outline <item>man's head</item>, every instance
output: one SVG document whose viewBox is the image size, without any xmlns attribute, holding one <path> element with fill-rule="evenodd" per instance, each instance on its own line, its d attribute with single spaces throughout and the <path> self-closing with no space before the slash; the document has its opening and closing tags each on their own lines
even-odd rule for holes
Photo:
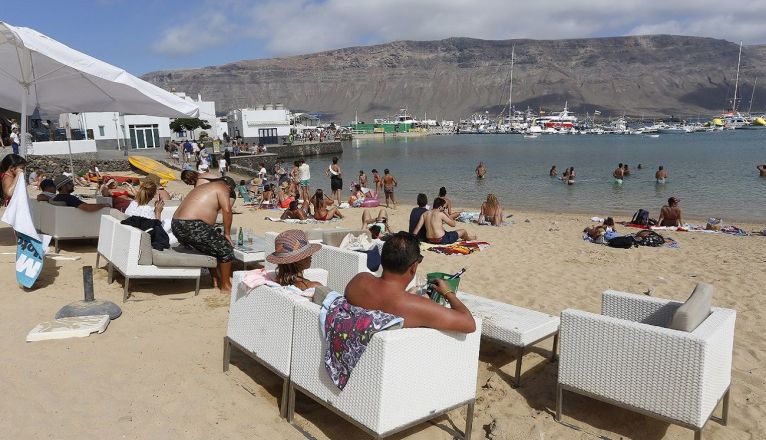
<svg viewBox="0 0 766 440">
<path fill-rule="evenodd" d="M 445 187 L 440 187 L 439 192 L 439 197 L 445 197 L 447 193 L 447 191 Z"/>
<path fill-rule="evenodd" d="M 56 192 L 56 186 L 53 179 L 44 179 L 40 184 L 40 190 L 44 192 L 47 192 L 52 193 Z"/>
<path fill-rule="evenodd" d="M 384 174 L 387 175 L 389 174 L 389 169 L 384 169 Z"/>
<path fill-rule="evenodd" d="M 290 211 L 294 211 L 298 209 L 298 201 L 296 200 L 292 200 L 289 205 L 289 209 Z"/>
<path fill-rule="evenodd" d="M 614 221 L 612 217 L 608 217 L 604 222 L 605 227 L 606 226 L 613 227 L 614 225 Z"/>
<path fill-rule="evenodd" d="M 435 198 L 433 202 L 432 209 L 437 210 L 438 210 L 444 207 L 446 203 L 446 202 L 444 199 L 440 198 Z"/>
<path fill-rule="evenodd" d="M 663 166 L 659 166 L 659 170 L 661 171 L 665 169 L 664 168 Z"/>
<path fill-rule="evenodd" d="M 61 175 L 54 180 L 55 189 L 61 194 L 71 194 L 74 190 L 74 185 L 71 177 Z"/>
<path fill-rule="evenodd" d="M 296 166 L 296 167 L 300 166 L 300 161 L 296 160 L 295 162 L 294 160 L 294 166 Z"/>
<path fill-rule="evenodd" d="M 396 274 L 407 274 L 414 277 L 418 264 L 422 261 L 423 257 L 420 253 L 420 242 L 416 236 L 407 232 L 401 231 L 390 236 L 383 246 L 381 254 L 381 263 L 384 272 L 390 272 Z"/>
<path fill-rule="evenodd" d="M 618 168 L 622 168 L 624 166 L 622 165 L 624 164 L 620 163 L 618 164 Z"/>
<path fill-rule="evenodd" d="M 426 206 L 428 202 L 427 196 L 423 193 L 419 193 L 417 196 L 417 205 L 422 208 Z"/>
<path fill-rule="evenodd" d="M 374 174 L 377 174 L 378 172 L 378 170 L 377 169 L 373 169 L 370 171 Z"/>
<path fill-rule="evenodd" d="M 196 184 L 198 176 L 198 173 L 194 171 L 190 170 L 185 170 L 181 172 L 181 180 L 186 184 L 194 186 Z"/>
<path fill-rule="evenodd" d="M 668 206 L 673 207 L 677 206 L 679 204 L 680 200 L 679 198 L 675 197 L 670 197 L 668 200 Z"/>
<path fill-rule="evenodd" d="M 381 231 L 381 227 L 378 225 L 372 225 L 369 229 L 370 232 L 373 239 L 375 239 L 379 238 Z"/>
<path fill-rule="evenodd" d="M 339 163 L 338 162 L 338 157 L 333 157 L 332 159 L 332 163 L 335 164 Z"/>
</svg>

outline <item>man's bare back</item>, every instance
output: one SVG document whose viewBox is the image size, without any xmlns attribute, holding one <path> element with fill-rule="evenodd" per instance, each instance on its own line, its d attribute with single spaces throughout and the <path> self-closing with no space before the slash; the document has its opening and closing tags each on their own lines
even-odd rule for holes
<svg viewBox="0 0 766 440">
<path fill-rule="evenodd" d="M 680 207 L 663 206 L 661 209 L 661 215 L 660 226 L 681 226 L 681 222 L 682 214 Z"/>
<path fill-rule="evenodd" d="M 221 211 L 224 217 L 224 224 L 227 224 L 226 218 L 228 212 L 228 224 L 231 225 L 231 204 L 229 196 L 229 187 L 223 182 L 219 181 L 215 181 L 208 184 L 201 185 L 194 188 L 184 199 L 174 214 L 173 218 L 179 220 L 200 220 L 210 225 L 214 225 L 219 211 Z"/>
<path fill-rule="evenodd" d="M 438 210 L 429 210 L 424 213 L 421 218 L 422 218 L 426 232 L 426 237 L 429 239 L 438 239 L 445 235 L 443 224 L 446 223 L 450 226 L 455 227 L 455 221 L 442 211 Z"/>
</svg>

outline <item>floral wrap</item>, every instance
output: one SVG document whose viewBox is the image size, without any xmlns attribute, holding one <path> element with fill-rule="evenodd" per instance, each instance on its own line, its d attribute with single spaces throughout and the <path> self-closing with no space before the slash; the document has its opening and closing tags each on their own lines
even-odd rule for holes
<svg viewBox="0 0 766 440">
<path fill-rule="evenodd" d="M 326 370 L 334 384 L 341 390 L 346 386 L 352 371 L 360 359 L 373 335 L 378 332 L 403 323 L 403 318 L 377 310 L 369 310 L 349 304 L 344 297 L 336 292 L 332 292 L 325 299 L 320 317 L 320 324 L 324 333 L 326 347 L 324 359 Z"/>
</svg>

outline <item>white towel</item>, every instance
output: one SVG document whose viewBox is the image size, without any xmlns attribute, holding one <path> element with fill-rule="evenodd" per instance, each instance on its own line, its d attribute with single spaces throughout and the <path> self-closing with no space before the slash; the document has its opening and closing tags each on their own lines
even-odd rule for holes
<svg viewBox="0 0 766 440">
<path fill-rule="evenodd" d="M 51 236 L 38 234 L 35 228 L 31 215 L 28 198 L 27 187 L 23 182 L 26 182 L 23 172 L 17 176 L 17 182 L 11 200 L 4 213 L 1 220 L 9 225 L 18 232 L 38 241 L 42 242 L 43 253 L 50 244 Z"/>
</svg>

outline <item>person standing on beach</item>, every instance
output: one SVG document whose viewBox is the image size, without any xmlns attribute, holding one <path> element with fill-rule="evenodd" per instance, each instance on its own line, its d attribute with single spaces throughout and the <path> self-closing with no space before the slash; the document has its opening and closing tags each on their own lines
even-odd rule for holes
<svg viewBox="0 0 766 440">
<path fill-rule="evenodd" d="M 332 157 L 332 164 L 328 168 L 325 174 L 330 176 L 331 189 L 332 193 L 332 199 L 335 200 L 338 206 L 341 204 L 341 193 L 343 185 L 341 168 L 338 164 L 338 157 Z"/>
<path fill-rule="evenodd" d="M 384 192 L 385 194 L 386 208 L 389 208 L 389 199 L 393 205 L 393 209 L 396 209 L 396 203 L 394 195 L 394 188 L 399 185 L 396 179 L 392 174 L 391 176 L 389 169 L 384 169 L 383 186 Z"/>
<path fill-rule="evenodd" d="M 766 164 L 761 165 L 757 166 L 758 171 L 759 170 L 761 178 L 762 177 L 766 177 Z"/>
<path fill-rule="evenodd" d="M 19 129 L 14 127 L 10 135 L 11 144 L 12 150 L 12 154 L 19 155 L 20 138 L 18 130 Z"/>
<path fill-rule="evenodd" d="M 680 199 L 673 197 L 669 197 L 667 205 L 661 208 L 660 216 L 658 222 L 659 226 L 682 226 L 683 224 L 681 207 L 679 207 Z"/>
<path fill-rule="evenodd" d="M 624 183 L 623 182 L 624 173 L 623 168 L 623 164 L 619 163 L 618 167 L 613 171 L 613 178 L 615 179 L 615 183 L 620 184 Z"/>
<path fill-rule="evenodd" d="M 359 170 L 359 185 L 363 188 L 368 188 L 368 179 L 366 175 L 363 170 Z"/>
<path fill-rule="evenodd" d="M 475 172 L 477 178 L 482 179 L 485 177 L 486 172 L 486 168 L 483 162 L 480 162 L 476 168 Z"/>
<path fill-rule="evenodd" d="M 211 270 L 214 283 L 222 293 L 231 292 L 232 261 L 234 260 L 233 245 L 231 238 L 232 208 L 229 194 L 235 189 L 234 180 L 226 179 L 212 182 L 196 187 L 184 198 L 173 216 L 171 227 L 173 233 L 180 243 L 191 247 L 204 254 L 217 258 L 217 266 L 215 271 Z M 215 230 L 216 218 L 220 210 L 223 218 L 223 234 Z"/>
<path fill-rule="evenodd" d="M 307 213 L 310 213 L 310 205 L 308 202 L 311 198 L 309 194 L 310 186 L 310 169 L 309 165 L 305 161 L 305 159 L 300 159 L 300 165 L 298 168 L 298 173 L 301 197 L 304 201 L 304 207 Z"/>
<path fill-rule="evenodd" d="M 663 166 L 659 166 L 658 171 L 655 173 L 656 183 L 661 184 L 667 183 L 666 182 L 666 178 L 667 180 L 668 174 L 666 170 L 665 171 Z M 764 175 L 763 171 L 761 175 Z"/>
<path fill-rule="evenodd" d="M 373 180 L 375 185 L 375 190 L 376 198 L 377 198 L 379 193 L 382 186 L 381 181 L 381 179 L 377 170 L 378 169 L 372 169 Z"/>
</svg>

